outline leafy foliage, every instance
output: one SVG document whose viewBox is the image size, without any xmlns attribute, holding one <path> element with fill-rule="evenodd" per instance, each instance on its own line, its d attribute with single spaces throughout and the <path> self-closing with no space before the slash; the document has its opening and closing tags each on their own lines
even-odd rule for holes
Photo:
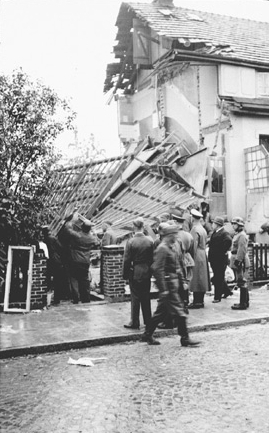
<svg viewBox="0 0 269 433">
<path fill-rule="evenodd" d="M 65 100 L 61 100 L 53 90 L 39 82 L 33 83 L 28 76 L 20 70 L 13 73 L 11 77 L 2 75 L 0 79 L 0 201 L 0 241 L 6 245 L 9 243 L 24 244 L 30 243 L 35 238 L 37 226 L 45 220 L 46 209 L 43 209 L 42 198 L 46 188 L 46 179 L 50 170 L 59 158 L 54 146 L 55 139 L 64 129 L 71 128 L 75 116 Z"/>
</svg>

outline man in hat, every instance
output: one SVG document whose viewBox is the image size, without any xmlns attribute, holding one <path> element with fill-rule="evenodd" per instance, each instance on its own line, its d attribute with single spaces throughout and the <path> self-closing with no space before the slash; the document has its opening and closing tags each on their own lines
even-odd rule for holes
<svg viewBox="0 0 269 433">
<path fill-rule="evenodd" d="M 217 303 L 221 302 L 222 295 L 226 298 L 233 294 L 230 290 L 225 280 L 225 271 L 228 264 L 228 252 L 230 249 L 232 243 L 232 239 L 228 232 L 224 229 L 224 220 L 221 216 L 216 216 L 212 224 L 213 231 L 209 241 L 208 261 L 210 262 L 213 273 L 213 277 L 212 281 L 215 289 L 214 292 L 214 298 L 213 303 Z"/>
<path fill-rule="evenodd" d="M 129 324 L 124 325 L 125 328 L 132 329 L 139 329 L 140 325 L 140 306 L 141 304 L 142 313 L 145 326 L 149 321 L 151 317 L 150 289 L 151 285 L 151 267 L 153 260 L 153 240 L 144 234 L 144 223 L 143 218 L 139 217 L 133 221 L 133 226 L 134 236 L 127 242 L 124 254 L 123 263 L 123 278 L 129 281 L 131 297 L 131 320 Z"/>
<path fill-rule="evenodd" d="M 176 322 L 178 330 L 178 335 L 181 336 L 181 346 L 194 346 L 200 344 L 197 342 L 191 341 L 188 334 L 186 318 L 182 302 L 179 295 L 179 273 L 181 269 L 178 262 L 178 258 L 175 250 L 173 247 L 175 243 L 178 232 L 176 225 L 169 225 L 163 228 L 163 239 L 156 251 L 154 257 L 154 261 L 152 267 L 153 274 L 156 279 L 156 284 L 159 290 L 159 298 L 157 308 L 153 316 L 146 326 L 145 332 L 142 336 L 142 341 L 144 341 L 151 345 L 157 345 L 161 343 L 153 338 L 153 334 L 158 324 L 164 321 L 168 312 Z"/>
<path fill-rule="evenodd" d="M 207 233 L 201 223 L 202 215 L 198 210 L 192 208 L 191 212 L 192 218 L 192 225 L 191 234 L 194 240 L 193 249 L 193 257 L 194 261 L 193 274 L 190 284 L 190 291 L 193 292 L 193 302 L 187 307 L 190 309 L 196 309 L 204 307 L 204 296 L 206 292 L 211 290 L 210 281 L 209 269 L 206 252 Z"/>
<path fill-rule="evenodd" d="M 231 254 L 231 258 L 230 267 L 234 270 L 236 283 L 237 286 L 240 290 L 240 300 L 239 304 L 234 304 L 231 308 L 234 310 L 246 310 L 249 306 L 249 294 L 247 284 L 247 276 L 250 263 L 248 255 L 248 237 L 244 229 L 244 220 L 240 217 L 236 217 L 231 221 L 235 234 L 232 241 Z"/>
<path fill-rule="evenodd" d="M 67 229 L 67 233 L 69 241 L 69 253 L 68 257 L 73 303 L 77 304 L 79 301 L 83 302 L 90 302 L 90 286 L 89 271 L 91 252 L 92 248 L 98 246 L 100 243 L 96 235 L 94 235 L 91 231 L 94 224 L 89 220 L 85 219 L 82 224 L 82 231 L 78 232 L 69 227 Z"/>
</svg>

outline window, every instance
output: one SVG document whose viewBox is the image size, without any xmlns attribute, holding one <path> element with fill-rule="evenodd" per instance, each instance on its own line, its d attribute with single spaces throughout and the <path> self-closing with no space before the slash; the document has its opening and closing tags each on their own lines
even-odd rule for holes
<svg viewBox="0 0 269 433">
<path fill-rule="evenodd" d="M 251 148 L 245 149 L 245 164 L 246 184 L 247 189 L 265 189 L 269 188 L 269 154 L 267 150 L 262 146 L 256 146 Z"/>
</svg>

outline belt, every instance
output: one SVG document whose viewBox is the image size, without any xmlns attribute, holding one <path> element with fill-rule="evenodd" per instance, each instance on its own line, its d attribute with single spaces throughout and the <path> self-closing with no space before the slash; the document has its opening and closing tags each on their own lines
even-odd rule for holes
<svg viewBox="0 0 269 433">
<path fill-rule="evenodd" d="M 173 274 L 171 275 L 167 275 L 165 276 L 165 280 L 177 280 L 178 279 L 178 275 L 177 274 Z"/>
</svg>

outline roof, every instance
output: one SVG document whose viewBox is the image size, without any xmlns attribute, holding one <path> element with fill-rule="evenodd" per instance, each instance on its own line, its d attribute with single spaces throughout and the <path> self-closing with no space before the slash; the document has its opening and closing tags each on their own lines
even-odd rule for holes
<svg viewBox="0 0 269 433">
<path fill-rule="evenodd" d="M 45 202 L 50 211 L 52 218 L 50 225 L 52 232 L 57 233 L 64 219 L 76 210 L 84 217 L 90 218 L 94 223 L 97 231 L 101 230 L 102 221 L 110 220 L 117 235 L 122 238 L 132 230 L 132 222 L 137 216 L 142 216 L 147 224 L 151 226 L 156 223 L 156 218 L 161 214 L 176 206 L 180 209 L 184 210 L 191 204 L 198 201 L 202 196 L 188 181 L 186 174 L 182 176 L 179 172 L 184 169 L 180 162 L 181 157 L 179 145 L 165 141 L 154 147 L 150 147 L 150 143 L 145 140 L 131 153 L 125 153 L 122 157 L 118 157 L 96 161 L 90 163 L 57 169 L 51 175 L 48 195 Z M 203 186 L 205 173 L 203 171 L 200 182 Z M 196 158 L 191 154 L 187 159 Z"/>
<path fill-rule="evenodd" d="M 174 39 L 179 38 L 183 38 L 210 42 L 216 45 L 230 46 L 232 50 L 218 55 L 222 56 L 260 64 L 269 65 L 269 23 L 255 21 L 188 9 L 179 7 L 162 7 L 157 4 L 149 3 L 137 3 L 127 2 L 122 4 L 116 25 L 121 25 L 121 14 L 132 11 L 152 29 L 159 35 Z"/>
<path fill-rule="evenodd" d="M 200 60 L 222 63 L 241 64 L 247 66 L 255 66 L 269 71 L 269 23 L 255 21 L 188 9 L 180 7 L 160 6 L 156 3 L 144 3 L 122 2 L 116 22 L 118 29 L 116 38 L 118 42 L 113 49 L 115 56 L 120 61 L 107 65 L 107 74 L 104 86 L 104 93 L 114 87 L 114 94 L 118 88 L 125 89 L 126 94 L 132 89 L 132 85 L 135 79 L 137 68 L 133 61 L 133 35 L 132 31 L 134 18 L 141 20 L 147 28 L 152 29 L 156 34 L 149 36 L 153 42 L 159 43 L 156 35 L 167 39 L 167 53 L 172 52 L 171 59 L 183 61 Z"/>
</svg>

